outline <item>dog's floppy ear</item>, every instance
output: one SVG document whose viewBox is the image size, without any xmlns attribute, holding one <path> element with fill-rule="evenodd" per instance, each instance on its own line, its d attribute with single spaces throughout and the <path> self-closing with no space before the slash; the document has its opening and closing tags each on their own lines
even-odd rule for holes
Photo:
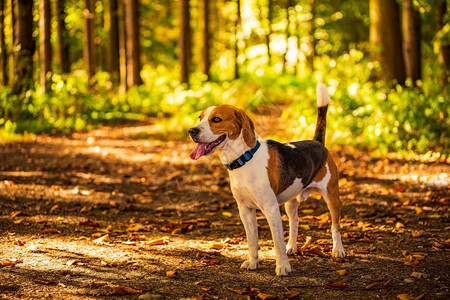
<svg viewBox="0 0 450 300">
<path fill-rule="evenodd" d="M 254 130 L 255 129 L 253 121 L 251 120 L 243 110 L 238 109 L 234 112 L 236 117 L 241 123 L 241 128 L 243 137 L 246 144 L 250 147 L 254 147 L 256 144 L 256 138 Z"/>
</svg>

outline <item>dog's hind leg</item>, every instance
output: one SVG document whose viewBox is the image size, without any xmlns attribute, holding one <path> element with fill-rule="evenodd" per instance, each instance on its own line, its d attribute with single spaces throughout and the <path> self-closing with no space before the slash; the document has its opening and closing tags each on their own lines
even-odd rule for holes
<svg viewBox="0 0 450 300">
<path fill-rule="evenodd" d="M 328 208 L 330 212 L 332 223 L 331 228 L 333 244 L 332 252 L 332 256 L 340 258 L 345 257 L 345 252 L 342 243 L 341 238 L 339 221 L 341 213 L 341 203 L 339 197 L 338 174 L 336 165 L 332 159 L 328 159 L 327 163 L 329 168 L 330 176 L 327 186 L 326 190 L 320 189 L 321 193 L 323 197 L 327 204 Z"/>
<path fill-rule="evenodd" d="M 286 248 L 286 254 L 295 254 L 297 250 L 297 246 L 298 224 L 298 209 L 300 202 L 295 198 L 292 199 L 285 203 L 285 209 L 287 216 L 288 214 L 289 222 L 289 239 Z"/>
</svg>

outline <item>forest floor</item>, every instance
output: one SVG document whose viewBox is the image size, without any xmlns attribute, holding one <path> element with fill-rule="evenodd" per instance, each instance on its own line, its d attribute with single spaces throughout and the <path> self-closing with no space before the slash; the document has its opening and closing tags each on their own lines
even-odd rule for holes
<svg viewBox="0 0 450 300">
<path fill-rule="evenodd" d="M 332 260 L 330 222 L 325 203 L 314 194 L 300 206 L 299 252 L 289 258 L 293 272 L 287 277 L 276 277 L 273 245 L 266 220 L 258 213 L 261 261 L 257 270 L 249 271 L 238 268 L 247 254 L 246 237 L 229 186 L 227 172 L 215 155 L 193 162 L 188 157 L 195 144 L 186 139 L 182 140 L 161 134 L 158 126 L 150 122 L 98 129 L 92 132 L 59 137 L 40 135 L 32 141 L 10 144 L 0 144 L 0 299 L 238 299 L 419 299 L 449 299 L 450 242 L 449 221 L 450 195 L 450 161 L 394 155 L 382 156 L 348 147 L 329 147 L 340 170 L 341 198 L 344 204 L 342 211 L 343 243 L 348 256 L 344 259 Z M 282 127 L 277 116 L 259 115 L 256 124 L 264 128 L 262 136 Z M 283 220 L 287 231 L 287 220 L 284 215 Z"/>
</svg>

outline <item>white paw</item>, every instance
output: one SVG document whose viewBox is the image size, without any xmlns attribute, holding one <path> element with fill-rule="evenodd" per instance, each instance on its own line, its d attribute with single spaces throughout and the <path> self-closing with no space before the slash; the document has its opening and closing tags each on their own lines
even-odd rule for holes
<svg viewBox="0 0 450 300">
<path fill-rule="evenodd" d="M 247 260 L 242 263 L 240 268 L 249 270 L 253 270 L 257 268 L 258 262 L 258 260 L 256 259 L 254 260 Z"/>
<path fill-rule="evenodd" d="M 291 271 L 291 267 L 289 261 L 285 261 L 278 263 L 278 261 L 276 267 L 275 271 L 277 276 L 287 276 Z"/>
<path fill-rule="evenodd" d="M 297 245 L 296 243 L 292 244 L 288 242 L 287 246 L 286 247 L 286 254 L 291 255 L 292 253 L 292 255 L 296 253 L 297 251 Z"/>
<path fill-rule="evenodd" d="M 332 250 L 332 257 L 335 258 L 343 258 L 347 255 L 346 254 L 342 246 L 338 247 L 336 247 L 336 248 Z"/>
</svg>

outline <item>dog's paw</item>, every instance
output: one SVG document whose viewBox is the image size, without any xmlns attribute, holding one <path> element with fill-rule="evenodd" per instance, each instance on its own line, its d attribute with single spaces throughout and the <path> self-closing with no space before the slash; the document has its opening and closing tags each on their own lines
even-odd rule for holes
<svg viewBox="0 0 450 300">
<path fill-rule="evenodd" d="M 240 268 L 249 270 L 253 270 L 257 268 L 258 262 L 257 258 L 256 260 L 247 260 L 242 263 Z"/>
<path fill-rule="evenodd" d="M 297 245 L 296 243 L 292 244 L 288 242 L 287 246 L 286 247 L 286 254 L 291 255 L 295 254 L 297 251 Z"/>
<path fill-rule="evenodd" d="M 343 247 L 336 247 L 336 248 L 332 250 L 332 257 L 335 258 L 343 258 L 347 255 L 346 254 L 344 250 Z"/>
<path fill-rule="evenodd" d="M 277 276 L 287 276 L 291 271 L 291 267 L 289 261 L 285 261 L 278 263 L 278 261 L 276 267 L 275 271 Z"/>
</svg>

